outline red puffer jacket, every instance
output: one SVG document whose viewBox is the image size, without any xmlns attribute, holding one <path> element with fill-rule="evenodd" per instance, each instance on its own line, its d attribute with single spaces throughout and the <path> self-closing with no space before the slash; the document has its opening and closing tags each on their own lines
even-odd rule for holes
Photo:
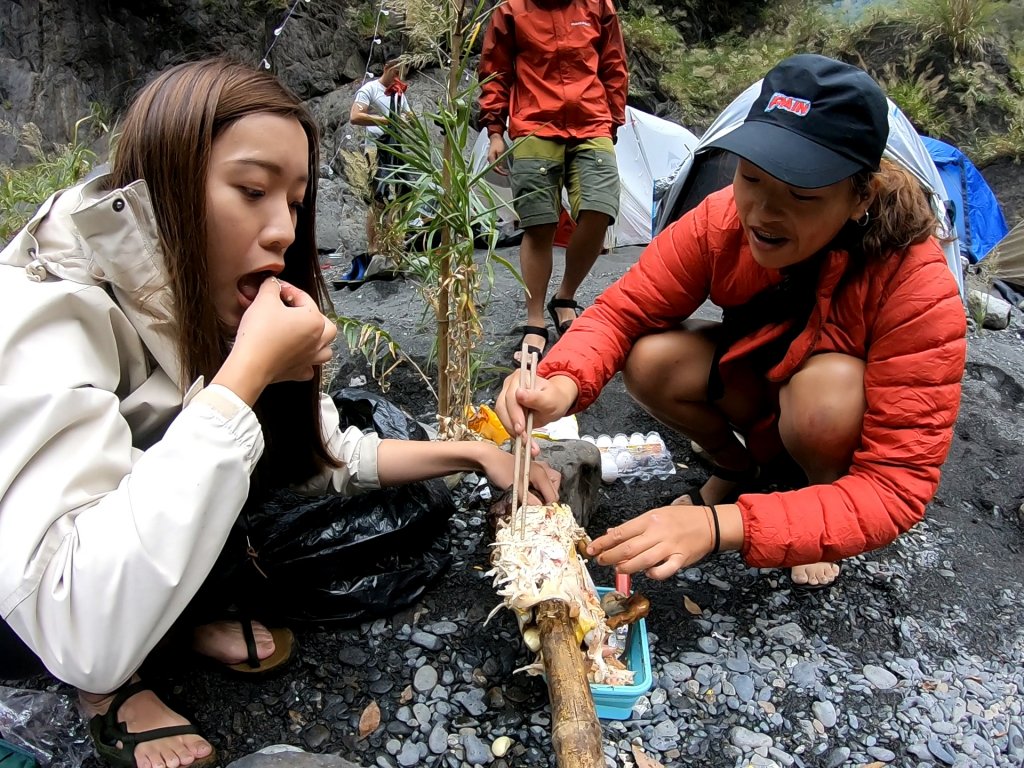
<svg viewBox="0 0 1024 768">
<path fill-rule="evenodd" d="M 480 124 L 492 134 L 502 134 L 509 118 L 508 132 L 513 139 L 532 134 L 549 138 L 582 138 L 609 137 L 625 122 L 628 74 L 622 35 L 612 0 L 509 0 L 494 7 L 485 38 L 478 73 L 483 84 L 480 97 Z"/>
<path fill-rule="evenodd" d="M 966 352 L 966 318 L 956 285 L 937 243 L 931 239 L 848 275 L 838 290 L 849 259 L 845 250 L 828 253 L 819 278 L 817 301 L 806 327 L 767 376 L 776 383 L 788 380 L 813 353 L 840 352 L 866 361 L 863 434 L 849 473 L 835 482 L 781 493 L 742 495 L 738 502 L 746 530 L 743 557 L 751 567 L 777 567 L 819 561 L 833 561 L 884 546 L 920 521 L 937 488 L 941 466 L 950 448 L 959 402 Z M 781 279 L 780 272 L 762 267 L 753 261 L 729 187 L 714 194 L 656 238 L 627 273 L 601 295 L 545 357 L 538 370 L 542 376 L 567 375 L 577 383 L 580 395 L 574 410 L 585 409 L 624 362 L 635 340 L 645 334 L 675 327 L 709 298 L 720 307 L 736 307 Z M 723 368 L 774 338 L 782 327 L 768 326 L 737 342 L 721 359 Z"/>
</svg>

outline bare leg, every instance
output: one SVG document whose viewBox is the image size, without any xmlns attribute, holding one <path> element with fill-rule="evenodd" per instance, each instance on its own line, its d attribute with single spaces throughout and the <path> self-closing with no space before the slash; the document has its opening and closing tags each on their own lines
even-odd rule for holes
<svg viewBox="0 0 1024 768">
<path fill-rule="evenodd" d="M 545 326 L 544 310 L 545 296 L 552 272 L 552 246 L 557 224 L 526 227 L 520 249 L 520 269 L 527 291 L 526 301 L 527 309 L 526 324 L 541 327 Z M 527 344 L 543 350 L 545 346 L 545 340 L 540 336 L 531 334 L 526 337 Z"/>
<path fill-rule="evenodd" d="M 197 735 L 185 735 L 169 737 L 141 743 L 135 749 L 134 754 L 139 768 L 175 768 L 187 766 L 210 755 L 214 751 L 208 741 Z M 177 725 L 187 725 L 188 721 L 165 706 L 152 691 L 142 691 L 126 701 L 118 710 L 118 721 L 124 721 L 127 732 L 134 733 Z M 106 712 L 112 701 L 114 694 L 95 694 L 79 690 L 80 702 L 87 717 Z"/>
<path fill-rule="evenodd" d="M 749 468 L 752 462 L 750 455 L 734 434 L 733 426 L 749 424 L 764 410 L 764 386 L 752 376 L 743 387 L 727 391 L 725 397 L 713 404 L 707 402 L 707 383 L 714 352 L 714 341 L 708 333 L 716 324 L 688 320 L 682 329 L 642 337 L 634 346 L 623 369 L 626 388 L 641 406 L 661 422 L 699 443 L 717 465 L 727 469 L 742 470 Z M 735 484 L 712 476 L 701 490 L 701 496 L 714 504 L 733 490 Z"/>
<path fill-rule="evenodd" d="M 610 219 L 606 214 L 595 211 L 585 210 L 579 213 L 576 227 L 573 232 L 565 254 L 565 270 L 559 287 L 554 295 L 561 299 L 574 299 L 577 290 L 592 268 L 600 254 Z M 573 310 L 567 308 L 555 309 L 560 324 L 575 317 Z"/>
<path fill-rule="evenodd" d="M 851 466 L 853 454 L 860 443 L 866 404 L 863 381 L 864 362 L 838 352 L 812 356 L 780 391 L 780 436 L 788 452 L 805 472 L 811 484 L 828 484 L 845 475 Z M 793 567 L 790 575 L 794 583 L 816 585 L 832 583 L 839 573 L 839 565 L 825 562 Z"/>
</svg>

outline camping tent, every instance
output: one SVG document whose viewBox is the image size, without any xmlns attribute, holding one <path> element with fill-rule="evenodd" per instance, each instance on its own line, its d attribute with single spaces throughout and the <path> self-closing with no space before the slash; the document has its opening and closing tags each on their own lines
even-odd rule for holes
<svg viewBox="0 0 1024 768">
<path fill-rule="evenodd" d="M 741 124 L 760 92 L 762 82 L 758 81 L 741 93 L 714 121 L 694 149 L 692 157 L 683 164 L 675 180 L 658 204 L 654 229 L 655 235 L 701 202 L 708 194 L 731 183 L 735 166 L 735 157 L 726 151 L 706 148 L 708 144 L 733 130 Z M 932 206 L 944 230 L 939 234 L 951 235 L 955 230 L 950 222 L 945 203 L 945 188 L 933 161 L 913 126 L 893 102 L 889 101 L 889 123 L 890 131 L 885 156 L 903 167 L 916 177 L 930 197 Z M 942 244 L 949 267 L 963 296 L 963 276 L 958 245 L 955 240 L 948 240 Z"/>
<path fill-rule="evenodd" d="M 616 156 L 621 186 L 619 216 L 605 243 L 610 247 L 648 243 L 652 236 L 653 191 L 655 180 L 672 174 L 690 155 L 698 139 L 684 127 L 633 108 L 627 106 L 625 124 L 619 129 L 616 147 Z M 506 204 L 498 211 L 502 222 L 510 222 L 516 217 L 509 202 L 512 196 L 508 178 L 492 172 L 486 174 L 485 178 L 495 192 Z M 487 167 L 488 135 L 482 131 L 473 147 L 473 168 L 476 173 Z"/>
<path fill-rule="evenodd" d="M 971 263 L 978 263 L 1007 234 L 1008 228 L 997 200 L 983 177 L 973 164 L 959 149 L 941 141 L 928 137 L 921 138 L 938 170 L 946 191 L 946 198 L 952 207 L 952 217 L 956 230 L 961 254 L 967 257 Z"/>
<path fill-rule="evenodd" d="M 1021 221 L 990 251 L 986 260 L 987 273 L 990 277 L 1000 279 L 1010 284 L 1020 293 L 1024 293 L 1024 221 Z"/>
</svg>

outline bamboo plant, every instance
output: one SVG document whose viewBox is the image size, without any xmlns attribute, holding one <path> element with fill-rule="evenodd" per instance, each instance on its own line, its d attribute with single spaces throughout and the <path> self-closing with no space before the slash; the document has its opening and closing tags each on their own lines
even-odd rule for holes
<svg viewBox="0 0 1024 768">
<path fill-rule="evenodd" d="M 436 318 L 437 399 L 440 435 L 455 440 L 468 434 L 467 419 L 472 406 L 474 351 L 482 336 L 478 297 L 496 262 L 518 275 L 513 265 L 495 253 L 497 209 L 502 205 L 484 179 L 489 167 L 474 171 L 470 154 L 471 116 L 479 85 L 467 65 L 471 50 L 487 22 L 486 0 L 388 0 L 392 14 L 402 23 L 411 47 L 405 57 L 412 63 L 422 65 L 432 58 L 447 75 L 443 97 L 434 108 L 410 114 L 387 129 L 396 141 L 392 150 L 403 167 L 395 172 L 408 190 L 389 205 L 384 217 L 419 242 L 414 253 L 395 254 L 402 269 L 418 279 L 424 299 Z M 483 245 L 484 257 L 476 257 L 475 245 Z"/>
</svg>

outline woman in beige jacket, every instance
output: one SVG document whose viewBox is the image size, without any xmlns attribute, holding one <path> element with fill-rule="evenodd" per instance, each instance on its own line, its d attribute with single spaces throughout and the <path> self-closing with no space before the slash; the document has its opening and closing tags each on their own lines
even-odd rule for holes
<svg viewBox="0 0 1024 768">
<path fill-rule="evenodd" d="M 321 365 L 330 359 L 336 326 L 320 312 L 327 299 L 313 240 L 319 131 L 307 109 L 271 75 L 219 59 L 176 66 L 143 88 L 125 116 L 111 172 L 48 199 L 26 228 L 0 254 L 0 458 L 0 678 L 17 655 L 40 661 L 53 675 L 79 688 L 99 753 L 111 764 L 171 768 L 214 761 L 213 747 L 140 683 L 120 690 L 184 610 L 209 574 L 250 491 L 252 477 L 269 487 L 292 486 L 311 492 L 349 493 L 469 470 L 484 472 L 498 486 L 512 482 L 511 457 L 488 444 L 392 441 L 341 428 L 332 400 L 320 395 Z M 227 664 L 263 662 L 280 655 L 282 637 L 253 622 L 247 643 L 239 623 L 220 622 L 195 631 L 194 649 Z M 546 502 L 556 497 L 551 477 L 540 467 L 530 479 Z"/>
</svg>

